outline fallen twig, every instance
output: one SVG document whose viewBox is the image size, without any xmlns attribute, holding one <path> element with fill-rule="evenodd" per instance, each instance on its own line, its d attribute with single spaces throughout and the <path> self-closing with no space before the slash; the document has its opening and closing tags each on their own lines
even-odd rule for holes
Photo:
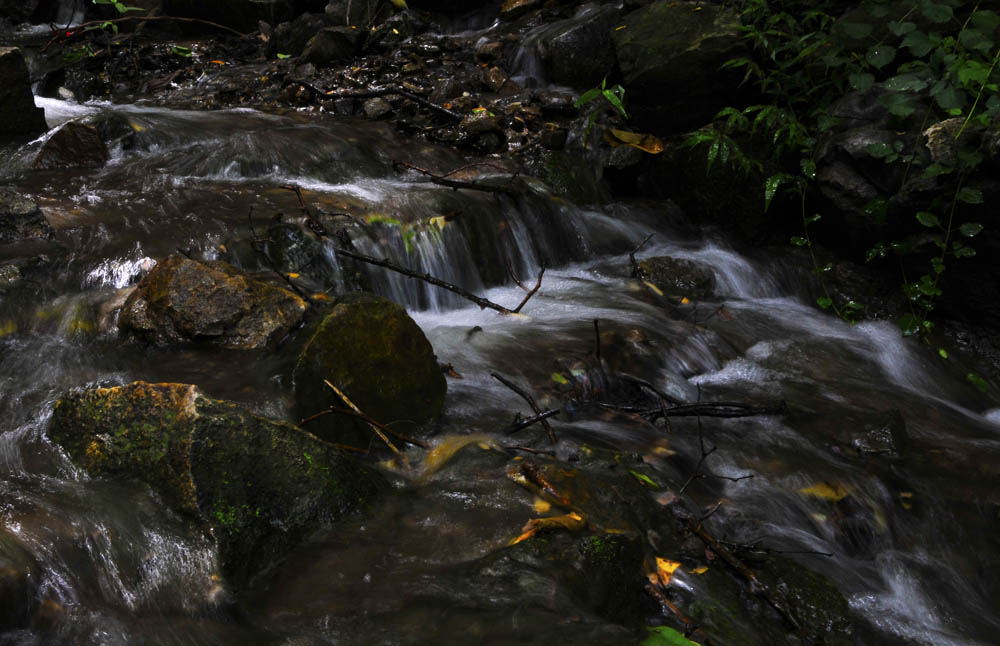
<svg viewBox="0 0 1000 646">
<path fill-rule="evenodd" d="M 551 409 L 527 418 L 523 419 L 511 425 L 503 432 L 508 435 L 512 434 L 555 415 L 561 410 L 559 409 Z"/>
<path fill-rule="evenodd" d="M 546 431 L 552 444 L 555 445 L 557 442 L 554 432 L 550 424 L 546 421 L 545 417 L 533 398 L 530 394 L 520 387 L 496 372 L 490 372 L 491 376 L 499 381 L 525 400 L 540 419 L 539 419 Z"/>
<path fill-rule="evenodd" d="M 685 405 L 662 409 L 619 405 L 604 403 L 597 403 L 600 407 L 611 410 L 642 415 L 654 419 L 658 416 L 663 415 L 667 417 L 687 417 L 698 416 L 724 418 L 735 418 L 768 415 L 783 415 L 789 412 L 784 402 L 776 406 L 754 406 L 733 402 L 709 402 L 711 403 Z"/>
<path fill-rule="evenodd" d="M 300 427 L 317 419 L 331 414 L 352 416 L 379 427 L 383 432 L 396 438 L 404 442 L 426 449 L 430 448 L 428 444 L 421 440 L 407 436 L 391 429 L 387 426 L 382 424 L 365 414 L 349 409 L 342 409 L 331 407 L 307 417 L 299 421 L 297 425 Z"/>
<path fill-rule="evenodd" d="M 300 79 L 288 79 L 282 84 L 282 88 L 296 84 L 306 89 L 315 95 L 327 99 L 352 98 L 357 99 L 374 98 L 392 95 L 400 95 L 436 113 L 458 122 L 463 118 L 461 114 L 451 111 L 401 87 L 391 87 L 375 88 L 364 91 L 340 92 L 324 90 Z"/>
<path fill-rule="evenodd" d="M 382 267 L 451 291 L 484 308 L 492 309 L 503 314 L 518 314 L 528 301 L 540 288 L 543 274 L 545 269 L 544 264 L 541 268 L 535 288 L 526 296 L 516 308 L 510 309 L 474 294 L 465 289 L 446 282 L 427 273 L 420 273 L 394 263 L 387 258 L 379 259 L 339 247 L 334 247 L 337 253 L 366 263 Z"/>
<path fill-rule="evenodd" d="M 654 235 L 654 233 L 650 233 L 629 253 L 629 257 L 632 270 L 632 276 L 636 278 L 642 278 L 642 272 L 636 260 L 635 255 Z"/>
<path fill-rule="evenodd" d="M 656 600 L 664 611 L 668 611 L 676 616 L 684 626 L 685 630 L 685 637 L 696 637 L 703 646 L 712 646 L 714 642 L 709 639 L 693 620 L 688 617 L 660 591 L 655 574 L 649 575 L 650 581 L 645 587 L 646 592 Z"/>
<path fill-rule="evenodd" d="M 402 462 L 406 462 L 405 457 L 393 443 L 389 439 L 380 427 L 382 425 L 372 420 L 366 420 L 370 428 L 380 437 Z M 328 380 L 324 380 L 324 383 L 337 394 L 348 407 L 363 417 L 367 417 L 340 389 Z"/>
<path fill-rule="evenodd" d="M 516 195 L 522 192 L 512 186 L 480 183 L 475 181 L 450 179 L 447 177 L 457 171 L 450 172 L 444 175 L 440 175 L 406 162 L 396 160 L 392 163 L 394 170 L 406 169 L 415 171 L 428 177 L 432 183 L 454 189 L 465 189 L 512 195 Z M 511 178 L 516 177 L 512 174 Z"/>
<path fill-rule="evenodd" d="M 692 518 L 688 520 L 688 529 L 725 562 L 749 582 L 752 592 L 763 599 L 797 632 L 802 632 L 802 626 L 789 609 L 775 599 L 766 585 L 762 583 L 753 571 L 744 563 L 734 555 L 707 531 L 701 522 Z"/>
</svg>

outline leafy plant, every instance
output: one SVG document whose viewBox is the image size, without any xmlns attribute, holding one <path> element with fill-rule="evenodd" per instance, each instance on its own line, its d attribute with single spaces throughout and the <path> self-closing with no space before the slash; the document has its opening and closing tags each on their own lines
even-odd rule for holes
<svg viewBox="0 0 1000 646">
<path fill-rule="evenodd" d="M 600 86 L 592 88 L 583 93 L 574 103 L 574 107 L 578 108 L 603 98 L 604 102 L 614 107 L 621 115 L 625 120 L 629 118 L 623 104 L 625 91 L 621 85 L 617 84 L 607 88 L 607 76 L 602 81 Z M 585 141 L 586 141 L 599 113 L 599 108 L 589 112 L 587 125 L 585 131 Z"/>
</svg>

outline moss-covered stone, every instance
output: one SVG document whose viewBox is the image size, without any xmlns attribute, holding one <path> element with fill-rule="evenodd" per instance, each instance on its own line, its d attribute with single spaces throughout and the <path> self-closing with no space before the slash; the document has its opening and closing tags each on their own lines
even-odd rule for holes
<svg viewBox="0 0 1000 646">
<path fill-rule="evenodd" d="M 711 295 L 716 283 L 715 277 L 711 270 L 688 260 L 662 256 L 645 259 L 639 262 L 639 268 L 642 278 L 649 280 L 667 294 L 678 298 L 685 297 L 695 300 L 704 299 Z"/>
<path fill-rule="evenodd" d="M 287 290 L 258 281 L 227 263 L 219 262 L 201 263 L 172 254 L 162 261 L 140 281 L 135 292 L 127 299 L 120 316 L 119 326 L 157 345 L 188 341 L 200 341 L 234 349 L 251 349 L 263 347 L 280 339 L 301 320 L 307 305 L 301 298 Z"/>
<path fill-rule="evenodd" d="M 446 383 L 430 344 L 420 329 L 402 307 L 383 298 L 368 294 L 351 294 L 339 300 L 332 311 L 322 322 L 299 356 L 293 375 L 297 410 L 300 416 L 305 417 L 334 405 L 344 409 L 344 404 L 323 382 L 329 380 L 344 392 L 360 409 L 378 421 L 400 431 L 435 418 L 440 414 L 446 391 Z M 360 422 L 341 416 L 325 416 L 309 427 L 312 432 L 332 441 L 367 445 L 373 435 Z"/>
<path fill-rule="evenodd" d="M 136 478 L 148 484 L 175 510 L 192 515 L 210 528 L 217 541 L 224 572 L 238 585 L 247 583 L 311 531 L 369 505 L 386 483 L 376 472 L 355 461 L 310 434 L 288 424 L 258 417 L 232 402 L 209 399 L 192 385 L 139 383 L 72 393 L 62 397 L 55 407 L 49 435 L 68 452 L 73 461 L 93 475 L 112 475 Z"/>
</svg>

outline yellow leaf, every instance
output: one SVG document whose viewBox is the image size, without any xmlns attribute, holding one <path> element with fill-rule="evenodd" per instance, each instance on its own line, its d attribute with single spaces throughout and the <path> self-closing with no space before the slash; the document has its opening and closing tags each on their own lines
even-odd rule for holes
<svg viewBox="0 0 1000 646">
<path fill-rule="evenodd" d="M 533 505 L 533 510 L 537 513 L 546 513 L 551 510 L 552 505 L 548 502 L 540 498 L 535 498 Z"/>
<path fill-rule="evenodd" d="M 129 124 L 135 132 L 141 132 L 147 129 L 143 126 L 137 123 L 130 121 Z"/>
<path fill-rule="evenodd" d="M 299 278 L 301 274 L 292 272 L 287 274 L 288 278 L 293 279 Z"/>
<path fill-rule="evenodd" d="M 323 293 L 316 293 L 312 294 L 310 298 L 317 301 L 327 301 L 331 300 L 327 294 Z"/>
<path fill-rule="evenodd" d="M 700 566 L 690 570 L 690 573 L 694 574 L 699 575 L 703 574 L 708 571 L 708 567 L 704 566 Z"/>
<path fill-rule="evenodd" d="M 560 373 L 552 373 L 551 377 L 552 381 L 553 381 L 559 384 L 564 385 L 568 384 L 568 380 Z"/>
<path fill-rule="evenodd" d="M 434 473 L 442 467 L 461 449 L 471 444 L 494 446 L 493 439 L 488 436 L 480 434 L 470 435 L 452 435 L 443 437 L 434 448 L 427 452 L 424 462 L 422 476 L 426 477 Z"/>
<path fill-rule="evenodd" d="M 669 584 L 674 572 L 680 567 L 681 563 L 676 561 L 656 557 L 657 575 L 661 584 L 665 586 Z"/>
<path fill-rule="evenodd" d="M 391 4 L 398 9 L 404 10 L 408 8 L 406 0 L 390 0 Z"/>
<path fill-rule="evenodd" d="M 659 154 L 663 152 L 664 146 L 661 140 L 650 134 L 635 133 L 627 131 L 611 128 L 606 133 L 605 137 L 608 143 L 613 147 L 620 145 L 627 145 L 638 149 L 650 154 Z"/>
<path fill-rule="evenodd" d="M 227 64 L 225 61 L 221 60 L 211 60 L 210 63 L 218 65 L 223 65 Z"/>
<path fill-rule="evenodd" d="M 837 483 L 821 482 L 805 488 L 799 489 L 798 492 L 805 495 L 833 502 L 839 501 L 851 494 L 855 488 L 849 485 L 844 485 Z"/>
<path fill-rule="evenodd" d="M 652 291 L 659 296 L 663 296 L 663 292 L 654 284 L 648 281 L 642 281 Z"/>
<path fill-rule="evenodd" d="M 681 304 L 690 304 L 691 301 L 686 297 L 682 297 L 681 301 Z"/>
</svg>

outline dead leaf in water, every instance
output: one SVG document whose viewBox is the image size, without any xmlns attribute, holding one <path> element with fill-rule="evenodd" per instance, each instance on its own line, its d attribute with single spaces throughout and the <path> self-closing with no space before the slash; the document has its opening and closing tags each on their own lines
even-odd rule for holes
<svg viewBox="0 0 1000 646">
<path fill-rule="evenodd" d="M 675 571 L 681 566 L 680 562 L 670 560 L 659 557 L 656 558 L 657 575 L 660 583 L 664 586 L 668 585 Z"/>
<path fill-rule="evenodd" d="M 799 489 L 798 493 L 817 498 L 833 502 L 837 502 L 843 499 L 849 495 L 854 491 L 854 487 L 850 485 L 844 485 L 839 483 L 821 482 L 808 487 Z"/>
<path fill-rule="evenodd" d="M 605 138 L 608 143 L 613 147 L 624 145 L 631 146 L 649 154 L 659 154 L 664 150 L 664 146 L 661 140 L 650 134 L 641 134 L 612 128 L 606 131 Z"/>
<path fill-rule="evenodd" d="M 485 444 L 491 447 L 495 446 L 494 438 L 481 434 L 471 435 L 453 435 L 442 438 L 426 455 L 421 476 L 425 478 L 431 475 L 441 468 L 461 449 L 471 444 Z"/>
</svg>

